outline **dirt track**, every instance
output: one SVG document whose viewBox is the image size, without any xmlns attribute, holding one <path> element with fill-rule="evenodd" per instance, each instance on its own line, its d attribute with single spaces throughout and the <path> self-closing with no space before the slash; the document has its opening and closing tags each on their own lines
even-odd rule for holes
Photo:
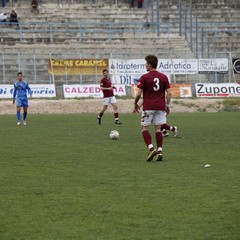
<svg viewBox="0 0 240 240">
<path fill-rule="evenodd" d="M 94 113 L 99 112 L 102 106 L 102 99 L 87 99 L 83 100 L 67 99 L 55 100 L 37 99 L 29 100 L 29 112 L 33 114 L 58 114 L 81 113 Z M 223 107 L 222 103 L 224 99 L 172 99 L 171 108 L 170 106 L 171 112 L 195 112 L 199 111 L 212 112 L 217 112 Z M 0 114 L 15 114 L 16 109 L 11 100 L 2 100 L 0 103 Z M 132 112 L 133 106 L 133 99 L 124 100 L 118 99 L 117 101 L 120 113 L 125 113 Z M 108 111 L 112 113 L 112 107 L 109 107 Z"/>
</svg>

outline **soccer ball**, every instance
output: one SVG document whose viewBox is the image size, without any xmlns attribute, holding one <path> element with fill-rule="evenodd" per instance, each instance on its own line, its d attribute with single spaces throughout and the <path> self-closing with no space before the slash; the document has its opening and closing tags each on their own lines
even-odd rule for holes
<svg viewBox="0 0 240 240">
<path fill-rule="evenodd" d="M 109 137 L 111 137 L 109 138 L 115 140 L 119 138 L 119 132 L 116 130 L 112 130 L 110 133 Z"/>
</svg>

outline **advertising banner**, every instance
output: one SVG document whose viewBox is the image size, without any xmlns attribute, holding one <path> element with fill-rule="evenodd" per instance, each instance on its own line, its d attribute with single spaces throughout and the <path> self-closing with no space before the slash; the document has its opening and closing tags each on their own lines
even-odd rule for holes
<svg viewBox="0 0 240 240">
<path fill-rule="evenodd" d="M 56 97 L 56 92 L 55 85 L 53 84 L 30 84 L 32 85 L 28 85 L 30 86 L 32 91 L 33 91 L 33 97 L 36 98 L 49 98 Z"/>
<path fill-rule="evenodd" d="M 203 83 L 196 83 L 195 86 L 196 92 L 196 96 L 199 97 L 240 97 L 240 84 L 236 83 L 223 83 L 219 84 Z"/>
<path fill-rule="evenodd" d="M 65 98 L 73 98 L 92 97 L 99 97 L 97 98 L 103 97 L 102 90 L 101 90 L 99 85 L 95 84 L 84 84 L 66 85 L 64 83 L 63 88 L 64 99 Z M 126 90 L 125 85 L 113 85 L 117 88 L 115 89 L 114 90 L 114 94 L 117 96 L 126 96 Z"/>
<path fill-rule="evenodd" d="M 145 60 L 143 59 L 129 59 L 125 60 L 119 59 L 109 59 L 109 71 L 111 75 L 111 79 L 113 83 L 123 84 L 128 85 L 137 84 L 139 80 L 142 75 L 147 73 L 145 65 Z M 171 78 L 169 72 L 165 72 L 161 71 L 168 76 L 169 80 L 169 82 Z M 156 69 L 160 71 L 159 67 Z"/>
<path fill-rule="evenodd" d="M 192 89 L 191 84 L 170 84 L 171 88 L 172 97 L 174 98 L 179 97 L 192 97 Z M 135 97 L 137 89 L 137 85 L 133 84 L 132 85 L 132 89 L 131 87 L 132 92 L 132 96 Z"/>
<path fill-rule="evenodd" d="M 49 98 L 56 97 L 56 93 L 55 86 L 54 84 L 29 84 L 29 86 L 33 92 L 33 98 Z M 0 98 L 13 98 L 13 93 L 14 89 L 13 84 L 11 85 L 0 85 Z"/>
<path fill-rule="evenodd" d="M 13 89 L 13 84 L 11 85 L 0 85 L 0 99 L 5 98 L 13 98 L 13 91 L 14 87 Z"/>
<path fill-rule="evenodd" d="M 228 58 L 219 58 L 215 59 L 199 59 L 199 67 L 198 72 L 201 73 L 205 74 L 208 73 L 227 73 L 228 71 Z"/>
<path fill-rule="evenodd" d="M 176 75 L 195 74 L 198 72 L 198 60 L 196 59 L 160 59 L 159 62 L 158 70 L 164 73 L 172 74 Z"/>
<path fill-rule="evenodd" d="M 240 58 L 233 58 L 232 60 L 233 70 L 235 74 L 240 74 Z"/>
<path fill-rule="evenodd" d="M 138 80 L 143 74 L 147 73 L 145 65 L 145 59 L 109 59 L 109 69 L 111 76 L 112 82 L 128 85 L 137 84 Z M 198 71 L 198 63 L 197 59 L 162 59 L 158 61 L 158 66 L 157 70 L 167 75 L 170 82 L 171 74 L 196 74 Z"/>
<path fill-rule="evenodd" d="M 50 59 L 48 65 L 48 72 L 49 74 L 62 75 L 67 75 L 65 74 L 72 75 L 102 75 L 102 73 L 103 69 L 107 69 L 109 68 L 108 63 L 108 59 L 64 59 L 66 60 L 58 59 Z"/>
<path fill-rule="evenodd" d="M 109 72 L 111 75 L 111 79 L 113 83 L 129 85 L 133 84 L 137 84 L 137 83 L 139 79 L 143 74 L 147 73 L 145 65 L 145 60 L 143 59 L 124 59 L 126 60 L 120 59 L 109 59 Z"/>
</svg>

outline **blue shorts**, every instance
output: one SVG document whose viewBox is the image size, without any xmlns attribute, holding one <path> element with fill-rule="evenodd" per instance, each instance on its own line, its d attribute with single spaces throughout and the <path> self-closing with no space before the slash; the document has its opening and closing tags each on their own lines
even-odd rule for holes
<svg viewBox="0 0 240 240">
<path fill-rule="evenodd" d="M 28 107 L 28 99 L 26 98 L 22 99 L 18 98 L 16 100 L 16 106 L 19 107 Z"/>
</svg>

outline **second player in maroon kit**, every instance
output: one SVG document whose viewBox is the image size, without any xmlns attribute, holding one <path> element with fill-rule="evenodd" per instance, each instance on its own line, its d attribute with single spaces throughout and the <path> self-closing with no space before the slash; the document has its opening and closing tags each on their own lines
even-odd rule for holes
<svg viewBox="0 0 240 240">
<path fill-rule="evenodd" d="M 107 109 L 109 104 L 111 104 L 113 108 L 114 112 L 115 125 L 116 124 L 121 124 L 119 120 L 119 116 L 118 109 L 116 102 L 116 99 L 114 95 L 113 89 L 116 87 L 112 86 L 111 79 L 109 78 L 108 71 L 109 70 L 105 69 L 103 71 L 103 77 L 100 82 L 100 89 L 102 90 L 103 94 L 103 107 L 98 116 L 98 124 L 101 124 L 102 117 L 104 113 Z"/>
</svg>

